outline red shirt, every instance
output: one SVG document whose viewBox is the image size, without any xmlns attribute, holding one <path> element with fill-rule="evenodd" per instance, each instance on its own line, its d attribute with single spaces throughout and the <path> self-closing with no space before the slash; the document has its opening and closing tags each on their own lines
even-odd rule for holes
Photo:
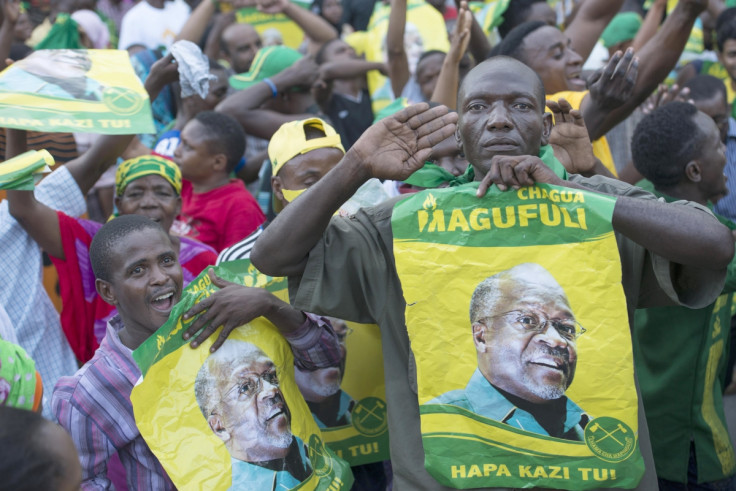
<svg viewBox="0 0 736 491">
<path fill-rule="evenodd" d="M 265 217 L 254 197 L 250 194 L 241 181 L 237 179 L 231 179 L 228 184 L 204 193 L 194 193 L 190 181 L 184 180 L 181 194 L 182 200 L 182 211 L 172 227 L 172 232 L 190 237 L 209 245 L 219 252 L 246 237 L 260 226 L 265 221 Z"/>
</svg>

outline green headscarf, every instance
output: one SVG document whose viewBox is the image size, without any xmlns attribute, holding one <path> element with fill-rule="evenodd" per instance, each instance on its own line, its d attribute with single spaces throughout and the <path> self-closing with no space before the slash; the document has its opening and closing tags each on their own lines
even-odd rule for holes
<svg viewBox="0 0 736 491">
<path fill-rule="evenodd" d="M 411 185 L 426 188 L 435 188 L 447 182 L 451 187 L 468 183 L 473 181 L 475 177 L 474 171 L 471 164 L 461 176 L 455 176 L 448 171 L 437 165 L 426 161 L 424 166 L 412 174 L 405 182 Z M 551 146 L 545 145 L 540 148 L 539 158 L 561 179 L 567 180 L 567 173 L 564 167 L 555 156 Z"/>
</svg>

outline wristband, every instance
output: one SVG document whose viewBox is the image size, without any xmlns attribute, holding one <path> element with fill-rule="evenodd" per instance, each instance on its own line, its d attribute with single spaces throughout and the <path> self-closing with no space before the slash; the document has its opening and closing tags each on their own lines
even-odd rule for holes
<svg viewBox="0 0 736 491">
<path fill-rule="evenodd" d="M 276 86 L 270 78 L 264 78 L 262 81 L 267 84 L 270 88 L 272 93 L 272 98 L 276 98 L 278 94 L 278 91 Z"/>
<path fill-rule="evenodd" d="M 246 164 L 246 160 L 245 157 L 242 157 L 236 166 L 233 171 L 236 175 L 237 174 L 244 168 Z"/>
</svg>

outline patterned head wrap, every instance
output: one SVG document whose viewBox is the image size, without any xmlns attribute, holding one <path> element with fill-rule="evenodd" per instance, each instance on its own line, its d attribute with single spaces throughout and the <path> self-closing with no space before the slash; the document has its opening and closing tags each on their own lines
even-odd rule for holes
<svg viewBox="0 0 736 491">
<path fill-rule="evenodd" d="M 162 177 L 171 184 L 177 195 L 181 195 L 182 185 L 182 178 L 180 168 L 172 161 L 164 158 L 151 155 L 146 155 L 125 161 L 118 167 L 115 178 L 116 195 L 121 196 L 128 185 L 135 180 L 150 175 L 158 175 Z"/>
<path fill-rule="evenodd" d="M 37 373 L 35 363 L 19 345 L 0 339 L 0 404 L 21 409 L 34 410 L 38 409 L 41 401 L 42 389 L 40 382 L 40 377 Z"/>
</svg>

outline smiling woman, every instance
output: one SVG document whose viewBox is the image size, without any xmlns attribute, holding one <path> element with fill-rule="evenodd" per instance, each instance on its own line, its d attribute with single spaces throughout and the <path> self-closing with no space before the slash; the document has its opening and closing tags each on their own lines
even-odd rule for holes
<svg viewBox="0 0 736 491">
<path fill-rule="evenodd" d="M 61 316 L 62 326 L 71 346 L 80 362 L 85 362 L 91 358 L 105 333 L 107 322 L 118 313 L 116 307 L 102 299 L 95 289 L 95 281 L 89 256 L 89 248 L 93 238 L 102 225 L 88 220 L 74 218 L 58 212 L 61 255 L 49 254 L 59 273 L 60 283 L 60 292 L 64 305 Z M 156 222 L 165 230 L 169 230 L 181 206 L 181 175 L 178 167 L 172 161 L 159 157 L 145 156 L 126 161 L 120 165 L 116 174 L 116 194 L 115 203 L 120 215 L 142 215 Z M 210 247 L 192 239 L 170 235 L 171 243 L 175 254 L 174 261 L 181 264 L 184 286 L 209 265 L 215 265 L 216 254 Z M 170 292 L 158 291 L 155 296 L 148 299 L 146 308 L 162 310 L 168 318 L 170 297 L 157 298 Z"/>
</svg>

